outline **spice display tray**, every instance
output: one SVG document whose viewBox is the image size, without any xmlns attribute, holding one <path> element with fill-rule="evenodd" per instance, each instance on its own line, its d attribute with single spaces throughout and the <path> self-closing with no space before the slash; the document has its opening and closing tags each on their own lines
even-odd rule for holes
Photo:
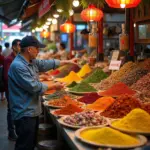
<svg viewBox="0 0 150 150">
<path fill-rule="evenodd" d="M 56 106 L 48 104 L 48 101 L 45 101 L 43 104 L 48 107 L 55 108 L 63 108 L 65 106 Z"/>
<path fill-rule="evenodd" d="M 118 128 L 113 126 L 113 124 L 111 124 L 115 121 L 112 121 L 110 125 L 111 128 L 115 129 L 128 134 L 139 134 L 143 135 L 148 136 L 150 135 L 150 132 L 146 132 L 138 131 L 130 130 Z"/>
<path fill-rule="evenodd" d="M 69 90 L 69 88 L 66 88 L 65 91 L 73 94 L 82 95 L 86 94 L 95 93 L 93 92 L 98 93 L 96 91 L 88 92 L 77 92 Z"/>
<path fill-rule="evenodd" d="M 50 105 L 50 104 L 48 104 L 49 101 L 45 101 L 45 102 L 43 102 L 44 105 L 48 107 L 60 109 L 59 108 L 62 108 L 66 106 L 56 106 L 56 105 Z M 82 105 L 78 107 L 82 107 L 83 108 L 86 106 L 85 104 L 81 102 L 77 102 Z M 51 100 L 50 100 L 51 101 Z"/>
<path fill-rule="evenodd" d="M 99 127 L 83 127 L 85 128 L 78 129 L 75 133 L 76 138 L 82 142 L 85 143 L 95 146 L 100 147 L 114 148 L 117 149 L 129 149 L 139 147 L 145 145 L 147 142 L 147 138 L 142 135 L 136 135 L 136 137 L 139 141 L 139 144 L 127 146 L 118 145 L 106 144 L 98 144 L 94 142 L 92 142 L 88 140 L 82 138 L 81 136 L 81 132 L 86 131 L 84 130 L 94 129 L 101 128 Z"/>
<path fill-rule="evenodd" d="M 59 119 L 58 120 L 58 121 L 60 124 L 70 128 L 76 129 L 83 128 L 83 126 L 74 126 L 64 122 L 64 120 L 65 120 L 67 116 L 64 116 Z M 108 123 L 98 126 L 95 127 L 104 127 L 108 125 Z"/>
<path fill-rule="evenodd" d="M 55 90 L 48 90 L 50 91 L 46 91 L 44 94 L 44 95 L 48 95 L 53 94 L 57 91 Z"/>
<path fill-rule="evenodd" d="M 50 113 L 56 117 L 63 117 L 68 115 L 59 115 L 55 114 L 55 111 L 57 110 L 51 110 Z M 61 109 L 56 109 L 59 110 Z"/>
</svg>

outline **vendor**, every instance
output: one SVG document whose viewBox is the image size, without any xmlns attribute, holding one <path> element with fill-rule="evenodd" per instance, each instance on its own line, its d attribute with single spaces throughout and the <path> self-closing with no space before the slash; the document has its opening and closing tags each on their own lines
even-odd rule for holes
<svg viewBox="0 0 150 150">
<path fill-rule="evenodd" d="M 96 48 L 90 48 L 88 45 L 89 35 L 89 31 L 87 29 L 83 29 L 80 33 L 83 39 L 85 40 L 84 49 L 80 50 L 76 50 L 77 55 L 76 56 L 76 57 L 80 57 L 85 54 L 87 53 L 89 55 L 94 51 L 92 50 L 96 50 Z"/>
</svg>

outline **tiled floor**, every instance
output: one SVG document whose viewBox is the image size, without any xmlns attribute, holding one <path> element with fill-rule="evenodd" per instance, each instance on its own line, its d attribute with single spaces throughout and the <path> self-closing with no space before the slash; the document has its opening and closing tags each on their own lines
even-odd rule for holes
<svg viewBox="0 0 150 150">
<path fill-rule="evenodd" d="M 14 148 L 15 142 L 12 142 L 8 140 L 7 135 L 7 117 L 6 119 L 7 113 L 7 102 L 6 100 L 4 101 L 0 101 L 0 150 L 14 150 Z"/>
</svg>

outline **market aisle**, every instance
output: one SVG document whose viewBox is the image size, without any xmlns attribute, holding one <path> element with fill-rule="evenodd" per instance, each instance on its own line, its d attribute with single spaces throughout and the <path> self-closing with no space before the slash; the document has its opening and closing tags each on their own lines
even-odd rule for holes
<svg viewBox="0 0 150 150">
<path fill-rule="evenodd" d="M 0 150 L 13 150 L 14 148 L 15 142 L 13 142 L 9 140 L 8 141 L 7 134 L 8 136 L 7 129 L 7 122 L 6 118 L 7 114 L 6 116 L 7 110 L 7 102 L 6 100 L 4 101 L 0 101 Z"/>
</svg>

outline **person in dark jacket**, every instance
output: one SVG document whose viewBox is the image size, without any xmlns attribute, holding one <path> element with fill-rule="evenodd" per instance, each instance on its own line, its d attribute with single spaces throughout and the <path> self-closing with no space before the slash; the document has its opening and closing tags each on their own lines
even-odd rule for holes
<svg viewBox="0 0 150 150">
<path fill-rule="evenodd" d="M 11 98 L 9 98 L 8 85 L 8 73 L 10 66 L 12 62 L 16 56 L 20 51 L 20 41 L 22 40 L 16 39 L 12 42 L 12 52 L 9 56 L 5 57 L 4 62 L 4 78 L 5 90 L 7 102 L 7 122 L 8 128 L 7 126 L 8 130 L 8 139 L 14 141 L 17 139 L 17 135 L 16 135 L 14 123 L 11 116 L 10 105 Z"/>
<path fill-rule="evenodd" d="M 0 66 L 3 67 L 4 63 L 4 56 L 2 54 L 2 46 L 0 44 Z M 1 87 L 0 85 L 0 89 L 1 97 L 0 97 L 2 101 L 5 100 L 4 94 L 5 88 L 4 90 L 4 85 L 2 85 Z M 1 73 L 3 79 L 3 72 L 1 72 L 2 74 Z"/>
</svg>

